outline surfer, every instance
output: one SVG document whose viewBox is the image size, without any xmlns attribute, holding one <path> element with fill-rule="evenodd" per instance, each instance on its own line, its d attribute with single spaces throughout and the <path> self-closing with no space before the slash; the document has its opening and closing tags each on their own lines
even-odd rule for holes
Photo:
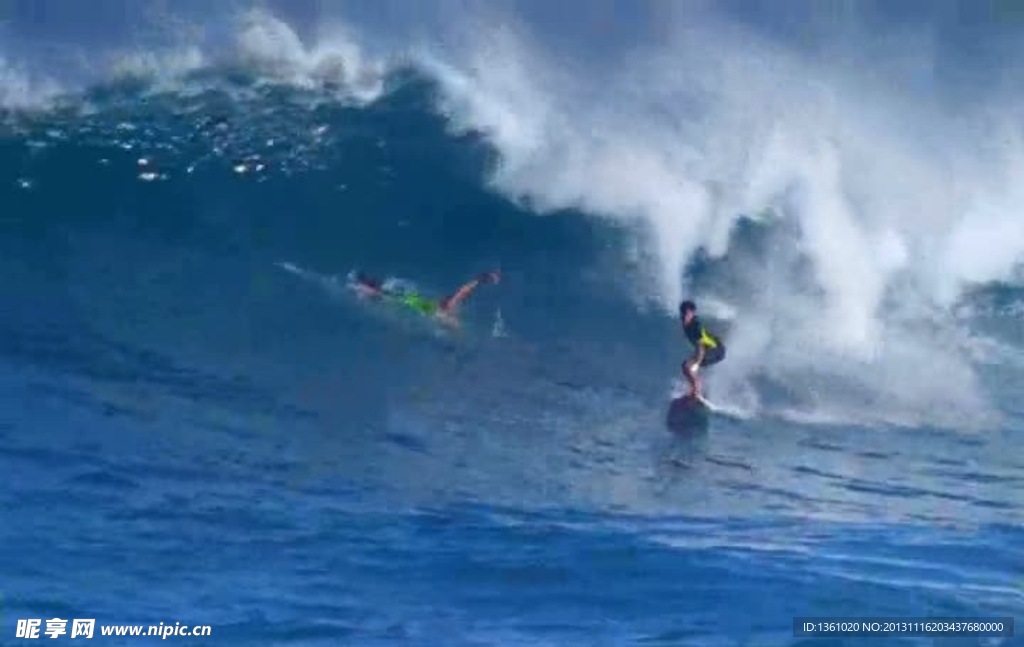
<svg viewBox="0 0 1024 647">
<path fill-rule="evenodd" d="M 362 295 L 388 299 L 406 306 L 424 315 L 436 317 L 446 323 L 453 325 L 457 324 L 457 308 L 479 285 L 487 283 L 499 283 L 501 273 L 497 271 L 486 272 L 459 287 L 454 293 L 438 301 L 424 297 L 413 290 L 401 288 L 389 288 L 381 281 L 360 271 L 355 274 L 355 287 Z"/>
<path fill-rule="evenodd" d="M 725 347 L 721 340 L 708 332 L 696 315 L 696 306 L 694 302 L 687 300 L 680 303 L 679 310 L 683 331 L 689 341 L 695 348 L 694 354 L 682 364 L 682 370 L 691 387 L 690 398 L 702 399 L 702 384 L 698 375 L 699 368 L 712 365 L 723 360 L 726 354 Z"/>
</svg>

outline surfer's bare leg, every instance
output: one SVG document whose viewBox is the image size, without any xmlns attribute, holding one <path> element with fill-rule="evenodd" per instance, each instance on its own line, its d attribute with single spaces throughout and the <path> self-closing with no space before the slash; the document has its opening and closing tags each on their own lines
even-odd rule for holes
<svg viewBox="0 0 1024 647">
<path fill-rule="evenodd" d="M 682 366 L 682 371 L 690 386 L 690 392 L 687 397 L 696 398 L 700 398 L 702 393 L 700 378 L 697 374 L 698 369 L 698 365 L 694 357 L 684 362 Z"/>
<path fill-rule="evenodd" d="M 697 351 L 694 356 L 690 358 L 684 363 L 682 367 L 684 375 L 690 384 L 691 390 L 690 397 L 699 398 L 702 396 L 702 385 L 698 373 L 700 365 L 704 358 L 704 345 L 698 345 Z"/>
<path fill-rule="evenodd" d="M 500 273 L 496 271 L 483 274 L 461 286 L 456 292 L 442 300 L 439 305 L 439 311 L 441 315 L 446 316 L 452 315 L 461 303 L 482 283 L 496 283 L 500 281 Z"/>
</svg>

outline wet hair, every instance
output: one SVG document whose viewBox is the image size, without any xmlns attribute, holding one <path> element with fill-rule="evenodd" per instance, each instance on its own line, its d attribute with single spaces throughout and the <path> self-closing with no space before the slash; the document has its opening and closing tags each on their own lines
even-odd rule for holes
<svg viewBox="0 0 1024 647">
<path fill-rule="evenodd" d="M 681 317 L 685 317 L 688 312 L 692 312 L 696 313 L 697 308 L 694 302 L 689 300 L 687 300 L 680 303 L 679 309 L 679 313 Z"/>
</svg>

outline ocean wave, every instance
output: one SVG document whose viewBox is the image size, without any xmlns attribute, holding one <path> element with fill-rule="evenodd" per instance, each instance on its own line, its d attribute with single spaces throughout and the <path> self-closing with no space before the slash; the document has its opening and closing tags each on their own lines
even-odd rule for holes
<svg viewBox="0 0 1024 647">
<path fill-rule="evenodd" d="M 315 39 L 302 39 L 292 27 L 266 10 L 255 8 L 218 16 L 225 36 L 215 40 L 205 29 L 181 27 L 168 28 L 153 43 L 116 43 L 103 47 L 61 43 L 59 57 L 44 57 L 35 66 L 13 65 L 6 59 L 11 55 L 0 45 L 0 111 L 45 111 L 81 101 L 91 89 L 132 81 L 145 83 L 151 91 L 189 93 L 208 88 L 209 72 L 236 70 L 262 83 L 276 84 L 325 93 L 337 101 L 372 102 L 384 92 L 384 81 L 393 68 L 389 63 L 368 55 L 340 23 L 325 27 Z M 59 74 L 46 69 L 51 58 L 59 60 Z M 24 44 L 19 50 L 22 60 L 32 50 Z"/>
<path fill-rule="evenodd" d="M 216 13 L 219 35 L 180 27 L 157 44 L 132 48 L 121 41 L 97 54 L 80 80 L 77 108 L 64 113 L 75 84 L 38 70 L 46 66 L 0 67 L 5 83 L 0 98 L 7 109 L 46 108 L 16 123 L 32 159 L 68 140 L 118 148 L 132 158 L 138 180 L 157 181 L 186 177 L 209 165 L 258 181 L 313 171 L 329 172 L 352 136 L 385 144 L 390 94 L 410 70 L 428 81 L 399 110 L 428 106 L 443 118 L 450 134 L 481 137 L 495 153 L 495 163 L 482 170 L 491 187 L 530 213 L 575 212 L 621 229 L 625 240 L 601 281 L 624 291 L 623 297 L 669 311 L 687 294 L 730 319 L 730 360 L 717 371 L 723 388 L 764 406 L 764 381 L 804 394 L 797 404 L 855 418 L 980 420 L 988 406 L 975 369 L 956 352 L 965 343 L 951 309 L 978 284 L 1018 281 L 1024 239 L 1014 217 L 1024 199 L 1018 186 L 1024 135 L 1007 117 L 1006 94 L 977 95 L 971 105 L 920 100 L 935 87 L 893 86 L 893 80 L 917 78 L 930 60 L 920 38 L 907 40 L 905 65 L 890 66 L 867 55 L 855 65 L 830 65 L 705 8 L 667 17 L 663 38 L 602 59 L 600 69 L 569 58 L 511 9 L 476 7 L 445 33 L 381 40 L 370 54 L 371 31 L 332 16 L 299 25 L 268 8 Z M 35 190 L 34 163 L 22 163 L 15 175 L 20 190 Z M 387 162 L 378 162 L 374 173 L 392 175 Z"/>
</svg>

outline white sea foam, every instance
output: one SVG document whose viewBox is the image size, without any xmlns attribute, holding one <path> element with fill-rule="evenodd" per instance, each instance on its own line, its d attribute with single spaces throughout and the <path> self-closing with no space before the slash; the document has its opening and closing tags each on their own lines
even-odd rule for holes
<svg viewBox="0 0 1024 647">
<path fill-rule="evenodd" d="M 587 213 L 640 224 L 647 232 L 661 301 L 668 312 L 680 298 L 701 287 L 687 284 L 684 270 L 698 249 L 748 270 L 726 299 L 738 316 L 730 342 L 730 359 L 719 370 L 731 389 L 739 390 L 756 374 L 795 391 L 815 394 L 803 404 L 874 418 L 970 424 L 986 411 L 971 364 L 964 362 L 948 307 L 973 283 L 1012 278 L 1024 255 L 1022 164 L 1021 132 L 1003 95 L 979 96 L 952 109 L 895 82 L 928 72 L 927 39 L 910 39 L 898 70 L 866 57 L 856 65 L 832 66 L 760 38 L 746 30 L 698 13 L 660 43 L 586 75 L 564 63 L 504 21 L 500 30 L 482 30 L 478 43 L 454 55 L 426 50 L 419 58 L 445 89 L 443 107 L 457 129 L 483 132 L 502 154 L 494 186 L 541 211 L 575 207 Z M 745 259 L 730 237 L 740 217 L 756 213 L 773 231 L 770 254 Z"/>
<path fill-rule="evenodd" d="M 45 75 L 33 72 L 8 60 L 0 50 L 0 109 L 31 110 L 49 108 L 62 92 L 62 88 L 56 81 Z"/>
<path fill-rule="evenodd" d="M 214 7 L 210 23 L 219 27 L 220 37 L 215 39 L 208 33 L 217 29 L 168 20 L 166 30 L 154 43 L 118 42 L 108 46 L 37 43 L 38 51 L 60 50 L 60 77 L 11 63 L 17 58 L 5 51 L 0 40 L 0 107 L 27 110 L 48 108 L 56 97 L 79 93 L 95 85 L 123 79 L 139 79 L 150 83 L 160 91 L 188 92 L 195 84 L 194 73 L 208 69 L 227 68 L 247 70 L 258 79 L 305 89 L 327 92 L 336 98 L 364 103 L 372 102 L 383 93 L 389 62 L 367 54 L 349 29 L 339 22 L 330 21 L 308 35 L 300 36 L 297 30 L 265 9 L 248 9 L 232 13 L 224 7 Z M 33 46 L 23 45 L 20 49 L 30 53 Z"/>
</svg>

